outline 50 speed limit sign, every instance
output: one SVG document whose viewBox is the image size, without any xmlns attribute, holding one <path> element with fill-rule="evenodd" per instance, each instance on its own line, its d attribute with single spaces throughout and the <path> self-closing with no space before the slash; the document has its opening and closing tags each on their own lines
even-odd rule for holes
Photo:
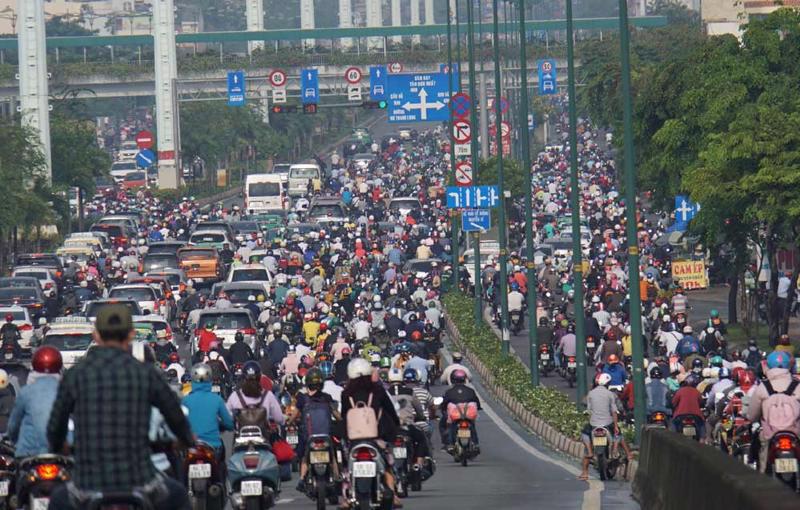
<svg viewBox="0 0 800 510">
<path fill-rule="evenodd" d="M 361 81 L 362 77 L 362 73 L 360 69 L 356 67 L 349 67 L 345 72 L 345 79 L 348 83 L 353 84 L 357 84 Z"/>
<path fill-rule="evenodd" d="M 281 70 L 273 70 L 269 75 L 269 81 L 272 86 L 278 88 L 284 87 L 286 85 L 287 77 L 286 73 Z"/>
</svg>

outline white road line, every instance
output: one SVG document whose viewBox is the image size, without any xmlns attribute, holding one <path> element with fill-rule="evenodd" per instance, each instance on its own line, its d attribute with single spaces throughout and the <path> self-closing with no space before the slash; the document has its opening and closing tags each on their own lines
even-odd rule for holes
<svg viewBox="0 0 800 510">
<path fill-rule="evenodd" d="M 276 503 L 276 505 L 286 504 L 294 502 L 296 498 L 280 498 Z"/>
</svg>

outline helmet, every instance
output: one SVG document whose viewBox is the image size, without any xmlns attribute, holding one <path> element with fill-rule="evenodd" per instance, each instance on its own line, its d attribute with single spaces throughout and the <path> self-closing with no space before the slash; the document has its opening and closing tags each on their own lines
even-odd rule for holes
<svg viewBox="0 0 800 510">
<path fill-rule="evenodd" d="M 700 378 L 697 374 L 691 373 L 687 375 L 688 376 L 684 379 L 684 383 L 688 386 L 696 387 L 700 382 Z"/>
<path fill-rule="evenodd" d="M 421 341 L 423 337 L 422 332 L 418 331 L 420 330 L 416 330 L 412 332 L 411 336 L 411 340 L 415 342 Z"/>
<path fill-rule="evenodd" d="M 380 358 L 379 367 L 382 368 L 390 368 L 391 366 L 391 360 L 388 356 L 384 356 Z"/>
<path fill-rule="evenodd" d="M 372 368 L 369 362 L 362 358 L 357 358 L 350 361 L 347 368 L 348 379 L 355 379 L 361 377 L 367 376 L 371 376 L 372 372 Z"/>
<path fill-rule="evenodd" d="M 779 338 L 778 344 L 782 345 L 789 345 L 791 344 L 789 336 L 786 334 L 782 334 Z"/>
<path fill-rule="evenodd" d="M 7 372 L 4 370 L 0 369 L 0 389 L 4 389 L 8 387 L 9 382 L 9 378 Z"/>
<path fill-rule="evenodd" d="M 352 353 L 352 349 L 348 346 L 341 348 L 341 355 L 344 356 L 348 356 Z"/>
<path fill-rule="evenodd" d="M 410 347 L 407 343 L 403 343 L 399 345 L 397 349 L 399 354 L 408 354 L 412 351 Z"/>
<path fill-rule="evenodd" d="M 614 364 L 619 363 L 619 359 L 617 355 L 615 354 L 610 354 L 608 358 L 608 364 Z"/>
<path fill-rule="evenodd" d="M 711 318 L 715 318 L 719 317 L 719 313 L 717 309 L 712 309 L 710 312 L 710 316 Z"/>
<path fill-rule="evenodd" d="M 320 369 L 316 368 L 312 368 L 307 372 L 305 380 L 306 384 L 309 389 L 317 390 L 321 389 L 324 383 L 324 377 Z"/>
<path fill-rule="evenodd" d="M 59 350 L 51 346 L 42 346 L 35 351 L 32 360 L 32 367 L 34 371 L 40 373 L 55 374 L 60 373 L 63 366 L 62 356 Z"/>
<path fill-rule="evenodd" d="M 179 356 L 177 352 L 174 352 L 170 354 L 168 359 L 170 363 L 178 363 L 180 360 Z"/>
<path fill-rule="evenodd" d="M 239 331 L 238 330 L 235 334 L 234 340 L 237 342 L 240 342 L 244 340 L 244 336 L 243 332 Z"/>
<path fill-rule="evenodd" d="M 663 375 L 660 367 L 656 366 L 651 369 L 650 374 L 651 379 L 662 379 Z"/>
<path fill-rule="evenodd" d="M 539 322 L 539 326 L 544 327 L 545 327 L 548 325 L 548 321 L 547 317 L 540 317 Z"/>
<path fill-rule="evenodd" d="M 719 368 L 723 366 L 723 359 L 720 355 L 715 355 L 710 358 L 709 363 L 710 366 Z"/>
<path fill-rule="evenodd" d="M 461 363 L 461 362 L 463 358 L 462 354 L 459 352 L 453 352 L 452 355 L 452 359 L 453 363 Z"/>
<path fill-rule="evenodd" d="M 700 369 L 704 368 L 705 365 L 702 359 L 698 358 L 694 358 L 692 361 L 691 367 L 693 370 L 696 369 Z"/>
<path fill-rule="evenodd" d="M 388 381 L 391 383 L 398 383 L 403 381 L 403 373 L 400 369 L 396 368 L 391 368 L 388 372 Z"/>
<path fill-rule="evenodd" d="M 791 356 L 787 353 L 783 351 L 775 351 L 767 356 L 767 367 L 770 369 L 774 368 L 778 368 L 789 369 L 791 365 Z"/>
<path fill-rule="evenodd" d="M 191 377 L 193 382 L 212 382 L 212 371 L 210 367 L 206 364 L 202 363 L 198 363 L 192 367 Z"/>
<path fill-rule="evenodd" d="M 261 369 L 259 364 L 255 361 L 247 361 L 243 366 L 243 373 L 246 379 L 254 379 L 259 380 L 261 375 Z"/>
<path fill-rule="evenodd" d="M 518 291 L 519 289 L 520 288 L 518 283 L 516 282 L 512 282 L 510 287 L 512 291 Z"/>
<path fill-rule="evenodd" d="M 456 369 L 451 373 L 450 377 L 450 381 L 454 384 L 462 384 L 466 383 L 467 375 L 465 371 L 460 369 Z"/>
<path fill-rule="evenodd" d="M 729 369 L 725 367 L 723 367 L 718 370 L 718 378 L 721 379 L 725 379 L 730 378 L 731 374 Z"/>
<path fill-rule="evenodd" d="M 606 373 L 602 373 L 597 377 L 597 381 L 596 381 L 599 386 L 604 386 L 608 385 L 611 381 L 611 375 Z"/>
<path fill-rule="evenodd" d="M 13 320 L 13 315 L 9 313 L 5 315 L 5 320 L 8 322 L 12 322 Z"/>
<path fill-rule="evenodd" d="M 683 333 L 686 334 L 691 334 L 693 333 L 693 329 L 690 325 L 686 325 L 683 329 Z"/>
<path fill-rule="evenodd" d="M 322 361 L 318 367 L 324 379 L 332 379 L 334 374 L 334 370 L 333 363 L 329 361 Z"/>
<path fill-rule="evenodd" d="M 753 371 L 748 369 L 741 374 L 739 378 L 739 385 L 744 391 L 748 391 L 753 385 L 755 383 L 756 377 Z"/>
<path fill-rule="evenodd" d="M 420 378 L 419 370 L 412 368 L 406 368 L 403 374 L 403 381 L 410 383 L 414 383 L 419 382 Z"/>
</svg>

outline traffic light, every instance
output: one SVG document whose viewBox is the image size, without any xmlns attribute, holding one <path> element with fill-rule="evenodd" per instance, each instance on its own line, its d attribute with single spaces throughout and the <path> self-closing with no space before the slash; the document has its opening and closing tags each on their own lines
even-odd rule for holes
<svg viewBox="0 0 800 510">
<path fill-rule="evenodd" d="M 362 107 L 368 109 L 386 109 L 388 105 L 387 101 L 381 100 L 376 101 L 370 100 L 372 101 L 366 101 L 362 102 Z"/>
<path fill-rule="evenodd" d="M 293 113 L 297 112 L 297 107 L 294 105 L 274 104 L 271 108 L 271 112 L 274 114 Z"/>
<path fill-rule="evenodd" d="M 318 110 L 318 105 L 315 103 L 310 103 L 308 104 L 304 104 L 303 107 L 303 112 L 306 114 L 316 114 Z"/>
</svg>

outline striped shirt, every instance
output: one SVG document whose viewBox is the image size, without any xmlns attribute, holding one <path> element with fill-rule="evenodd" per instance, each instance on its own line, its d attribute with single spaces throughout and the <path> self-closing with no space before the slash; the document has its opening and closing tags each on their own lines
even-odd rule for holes
<svg viewBox="0 0 800 510">
<path fill-rule="evenodd" d="M 412 387 L 414 396 L 418 401 L 422 408 L 426 420 L 430 419 L 429 409 L 432 405 L 433 397 L 430 393 L 424 386 L 420 385 L 416 385 Z"/>
</svg>

